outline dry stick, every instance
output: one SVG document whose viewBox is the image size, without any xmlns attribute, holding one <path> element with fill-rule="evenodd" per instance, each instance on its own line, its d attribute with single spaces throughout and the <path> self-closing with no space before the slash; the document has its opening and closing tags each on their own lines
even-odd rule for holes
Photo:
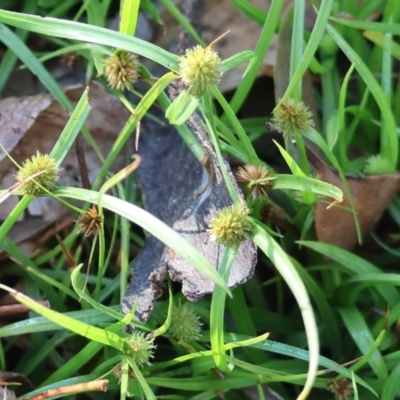
<svg viewBox="0 0 400 400">
<path fill-rule="evenodd" d="M 85 189 L 90 189 L 91 187 L 87 166 L 84 150 L 82 144 L 82 140 L 80 136 L 78 135 L 75 142 L 75 146 L 76 154 L 80 172 L 82 183 L 82 187 Z"/>
<path fill-rule="evenodd" d="M 31 309 L 24 305 L 20 304 L 14 304 L 10 305 L 6 305 L 0 306 L 0 316 L 8 315 L 27 312 L 31 311 Z M 50 302 L 47 300 L 43 301 L 37 301 L 37 303 L 39 303 L 47 308 L 50 308 Z"/>
<path fill-rule="evenodd" d="M 72 269 L 76 267 L 76 263 L 72 255 L 65 245 L 58 233 L 55 233 L 55 236 L 57 240 L 59 245 L 60 245 L 61 249 L 66 261 L 69 268 Z"/>
<path fill-rule="evenodd" d="M 51 389 L 42 393 L 33 396 L 28 398 L 22 397 L 18 399 L 22 400 L 42 400 L 47 399 L 58 396 L 82 393 L 90 391 L 103 391 L 103 392 L 107 391 L 107 385 L 109 381 L 105 379 L 101 380 L 97 380 L 76 384 L 62 387 L 55 389 Z"/>
</svg>

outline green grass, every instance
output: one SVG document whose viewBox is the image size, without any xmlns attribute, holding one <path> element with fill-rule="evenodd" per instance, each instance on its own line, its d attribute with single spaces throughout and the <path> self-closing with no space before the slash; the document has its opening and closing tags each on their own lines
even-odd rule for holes
<svg viewBox="0 0 400 400">
<path fill-rule="evenodd" d="M 274 173 L 275 203 L 283 206 L 293 230 L 282 230 L 260 216 L 261 205 L 247 198 L 251 214 L 252 238 L 260 250 L 255 278 L 230 292 L 225 286 L 238 248 L 226 248 L 217 272 L 202 254 L 175 231 L 142 209 L 138 194 L 132 196 L 132 178 L 124 171 L 111 177 L 108 170 L 141 119 L 146 117 L 152 104 L 164 110 L 198 160 L 204 156 L 204 150 L 185 122 L 195 108 L 201 116 L 217 155 L 233 203 L 242 202 L 227 175 L 223 152 L 232 155 L 241 163 L 261 164 L 259 140 L 266 134 L 265 124 L 272 116 L 268 113 L 257 118 L 241 118 L 239 112 L 250 95 L 274 34 L 285 29 L 290 18 L 283 16 L 284 0 L 273 0 L 267 14 L 245 0 L 233 0 L 231 4 L 260 27 L 260 37 L 254 48 L 221 61 L 223 74 L 247 61 L 249 67 L 229 101 L 216 87 L 195 100 L 187 92 L 171 103 L 166 88 L 179 77 L 178 55 L 132 36 L 137 27 L 139 2 L 126 0 L 120 3 L 121 19 L 119 33 L 106 28 L 112 2 L 106 0 L 80 1 L 25 0 L 21 10 L 8 1 L 0 12 L 0 40 L 7 49 L 0 63 L 0 91 L 5 87 L 16 64 L 21 63 L 35 75 L 61 106 L 72 114 L 51 153 L 59 166 L 81 131 L 104 163 L 91 190 L 60 186 L 48 194 L 82 214 L 91 202 L 98 205 L 100 214 L 110 216 L 97 240 L 78 247 L 81 239 L 75 228 L 61 238 L 63 245 L 51 239 L 44 253 L 27 257 L 7 234 L 32 201 L 32 196 L 24 196 L 0 227 L 0 245 L 10 258 L 3 270 L 23 282 L 23 294 L 1 283 L 0 287 L 33 311 L 1 326 L 0 370 L 23 374 L 34 386 L 18 394 L 27 397 L 52 389 L 104 378 L 110 380 L 106 396 L 93 392 L 67 396 L 87 398 L 202 399 L 245 399 L 241 389 L 252 387 L 260 400 L 264 399 L 263 384 L 275 391 L 284 399 L 335 399 L 335 395 L 327 390 L 333 378 L 353 380 L 354 394 L 348 398 L 393 400 L 400 397 L 400 354 L 398 350 L 400 305 L 397 238 L 388 236 L 400 227 L 400 200 L 395 196 L 384 216 L 388 229 L 374 234 L 373 255 L 364 247 L 353 253 L 316 240 L 313 224 L 315 204 L 323 195 L 340 202 L 342 191 L 310 175 L 305 150 L 306 140 L 318 148 L 327 161 L 336 168 L 347 192 L 346 173 L 362 173 L 367 156 L 378 155 L 386 160 L 391 172 L 400 168 L 398 147 L 400 88 L 396 73 L 399 59 L 400 3 L 396 0 L 381 1 L 335 0 L 312 1 L 318 14 L 311 33 L 304 30 L 304 1 L 296 1 L 293 11 L 292 44 L 289 53 L 289 86 L 276 102 L 302 98 L 303 77 L 309 68 L 314 72 L 315 91 L 306 95 L 317 103 L 317 125 L 298 139 L 295 151 L 288 138 L 276 144 L 276 164 L 286 164 L 289 173 Z M 163 76 L 154 77 L 143 65 L 140 71 L 149 88 L 136 105 L 119 93 L 114 93 L 132 113 L 104 160 L 85 123 L 91 109 L 86 90 L 74 108 L 43 62 L 74 50 L 81 56 L 91 78 L 96 80 L 104 59 L 116 48 L 130 51 L 168 69 Z M 119 306 L 126 290 L 132 258 L 131 243 L 142 246 L 144 238 L 136 228 L 131 232 L 132 223 L 153 234 L 216 283 L 214 293 L 191 305 L 203 323 L 200 339 L 178 342 L 168 332 L 175 306 L 185 299 L 169 282 L 167 295 L 157 303 L 149 320 L 144 323 L 122 314 Z M 132 333 L 125 328 L 129 324 L 155 338 L 156 349 L 148 365 L 132 356 Z M 161 0 L 166 10 L 201 44 L 200 36 L 171 0 Z M 51 43 L 51 50 L 36 55 L 26 42 L 31 32 L 46 37 Z M 163 18 L 150 0 L 140 3 L 140 8 L 159 23 Z M 92 251 L 97 261 L 86 278 L 82 265 Z M 67 269 L 66 250 L 72 253 L 78 266 L 72 271 Z M 50 310 L 32 300 L 50 300 Z M 70 199 L 81 200 L 81 208 L 69 204 Z M 8 195 L 7 188 L 1 188 L 0 199 Z M 118 253 L 121 269 L 115 267 Z M 275 78 L 283 71 L 278 65 Z M 119 367 L 120 379 L 113 374 Z M 223 115 L 216 114 L 217 103 Z"/>
</svg>

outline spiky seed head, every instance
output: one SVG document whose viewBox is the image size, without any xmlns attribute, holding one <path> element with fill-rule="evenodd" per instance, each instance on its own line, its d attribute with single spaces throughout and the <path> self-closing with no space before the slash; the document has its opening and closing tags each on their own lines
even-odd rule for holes
<svg viewBox="0 0 400 400">
<path fill-rule="evenodd" d="M 200 337 L 201 328 L 202 324 L 200 321 L 199 317 L 196 313 L 193 308 L 189 303 L 184 303 L 182 306 L 180 302 L 179 305 L 174 308 L 171 323 L 169 330 L 170 335 L 179 341 L 188 342 L 194 340 L 198 340 Z"/>
<path fill-rule="evenodd" d="M 96 236 L 101 232 L 102 226 L 101 227 L 102 219 L 97 208 L 94 204 L 92 207 L 87 210 L 79 219 L 74 221 L 78 226 L 78 233 L 84 233 L 85 237 Z"/>
<path fill-rule="evenodd" d="M 113 371 L 112 371 L 114 376 L 117 378 L 119 383 L 121 383 L 122 373 L 122 367 L 121 363 L 118 363 L 115 367 Z M 130 367 L 128 372 L 129 378 L 135 379 L 135 375 L 133 371 L 132 371 Z"/>
<path fill-rule="evenodd" d="M 390 162 L 388 159 L 384 158 L 379 154 L 378 155 L 372 156 L 368 158 L 366 164 L 365 169 L 365 173 L 369 175 L 383 175 L 388 174 L 393 172 Z"/>
<path fill-rule="evenodd" d="M 139 79 L 139 68 L 140 64 L 136 55 L 124 50 L 117 49 L 114 53 L 105 60 L 104 67 L 104 74 L 111 88 L 123 91 L 124 90 L 133 90 L 133 84 Z"/>
<path fill-rule="evenodd" d="M 71 69 L 78 64 L 80 60 L 79 55 L 75 52 L 66 52 L 68 53 L 64 53 L 60 60 L 61 65 L 66 69 L 70 70 Z"/>
<path fill-rule="evenodd" d="M 44 194 L 48 191 L 52 191 L 58 179 L 58 172 L 60 171 L 54 158 L 46 154 L 42 155 L 38 150 L 36 154 L 24 162 L 21 168 L 16 175 L 16 179 L 20 184 L 20 189 L 23 194 L 36 196 Z"/>
<path fill-rule="evenodd" d="M 210 235 L 212 240 L 214 240 L 218 243 L 228 247 L 233 246 L 238 246 L 243 241 L 244 241 L 251 231 L 251 226 L 247 210 L 242 205 L 236 204 L 229 207 L 227 207 L 218 212 L 216 216 L 211 220 L 208 232 Z"/>
<path fill-rule="evenodd" d="M 297 135 L 302 135 L 308 132 L 309 129 L 314 126 L 311 113 L 308 108 L 302 101 L 289 98 L 278 105 L 273 112 L 273 123 L 277 125 L 284 134 L 290 137 L 294 137 Z"/>
<path fill-rule="evenodd" d="M 222 76 L 222 72 L 220 64 L 221 60 L 217 53 L 210 46 L 205 48 L 199 45 L 187 50 L 185 54 L 179 58 L 179 71 L 181 83 L 187 86 L 190 94 L 194 96 L 201 96 L 211 88 L 218 86 Z"/>
<path fill-rule="evenodd" d="M 281 208 L 279 208 L 270 202 L 268 203 L 264 204 L 260 212 L 261 215 L 265 221 L 270 221 L 274 223 L 274 221 L 284 221 L 285 219 L 285 211 Z"/>
<path fill-rule="evenodd" d="M 273 185 L 273 181 L 274 177 L 272 176 L 270 171 L 265 164 L 255 165 L 250 164 L 246 164 L 246 165 L 239 167 L 236 175 L 239 182 L 245 183 L 249 194 L 252 200 L 255 201 L 268 197 L 267 196 L 266 190 L 270 189 Z"/>
<path fill-rule="evenodd" d="M 353 392 L 352 382 L 350 379 L 344 378 L 336 378 L 338 379 L 333 379 L 329 381 L 327 388 L 329 391 L 333 392 L 335 396 L 335 400 L 349 400 Z"/>
<path fill-rule="evenodd" d="M 130 337 L 126 341 L 126 349 L 127 355 L 131 357 L 136 364 L 140 367 L 146 364 L 151 365 L 149 361 L 153 356 L 154 351 L 156 347 L 154 344 L 154 339 L 150 339 L 146 337 L 144 332 L 134 331 Z"/>
</svg>

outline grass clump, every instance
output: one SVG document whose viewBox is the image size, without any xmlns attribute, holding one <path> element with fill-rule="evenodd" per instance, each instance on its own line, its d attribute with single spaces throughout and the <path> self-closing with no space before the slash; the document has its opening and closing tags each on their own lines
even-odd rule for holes
<svg viewBox="0 0 400 400">
<path fill-rule="evenodd" d="M 82 215 L 75 230 L 67 221 L 31 254 L 22 253 L 19 242 L 9 233 L 32 201 L 29 195 L 21 199 L 0 226 L 1 263 L 8 284 L 0 287 L 33 312 L 4 320 L 1 327 L 0 370 L 19 374 L 30 384 L 22 387 L 19 394 L 28 398 L 53 389 L 65 394 L 64 387 L 83 384 L 72 394 L 99 399 L 84 386 L 90 381 L 108 379 L 107 398 L 241 399 L 265 397 L 268 392 L 281 399 L 396 399 L 399 395 L 398 317 L 400 310 L 398 237 L 400 202 L 396 194 L 365 246 L 347 250 L 317 241 L 314 226 L 321 204 L 334 206 L 347 195 L 355 226 L 362 225 L 355 207 L 362 202 L 346 185 L 348 174 L 361 183 L 363 168 L 371 175 L 390 174 L 398 169 L 399 82 L 396 77 L 397 49 L 396 37 L 400 13 L 400 2 L 338 1 L 324 0 L 315 4 L 317 17 L 312 28 L 304 32 L 304 1 L 295 1 L 291 10 L 283 11 L 284 0 L 272 0 L 268 13 L 247 2 L 231 1 L 242 17 L 259 25 L 260 35 L 253 48 L 225 57 L 199 43 L 180 57 L 160 46 L 135 38 L 139 4 L 126 0 L 120 3 L 121 21 L 119 33 L 105 28 L 113 13 L 110 2 L 87 2 L 75 10 L 76 2 L 24 2 L 23 9 L 8 1 L 0 12 L 0 38 L 8 49 L 1 61 L 0 89 L 7 83 L 18 58 L 41 82 L 71 116 L 49 155 L 36 154 L 18 171 L 19 192 L 1 188 L 0 202 L 12 194 L 51 195 Z M 129 167 L 113 175 L 109 170 L 142 117 L 155 119 L 151 106 L 164 110 L 171 106 L 167 88 L 175 81 L 186 84 L 189 96 L 178 97 L 171 112 L 180 134 L 200 161 L 206 152 L 184 122 L 196 111 L 203 118 L 234 205 L 219 211 L 208 227 L 212 239 L 223 245 L 218 268 L 175 230 L 145 211 L 135 177 Z M 183 303 L 179 287 L 171 285 L 169 294 L 162 293 L 147 321 L 134 320 L 135 303 L 131 313 L 123 316 L 120 305 L 130 278 L 130 265 L 147 238 L 144 231 L 154 236 L 214 282 L 214 292 L 192 304 Z M 86 91 L 74 107 L 42 61 L 74 52 L 86 69 L 86 78 L 107 84 L 129 110 L 130 116 L 105 158 L 85 125 L 91 106 Z M 60 165 L 81 131 L 104 164 L 90 190 L 56 186 Z M 231 268 L 240 244 L 249 238 L 259 246 L 259 261 L 254 278 L 226 293 Z M 333 168 L 342 189 L 313 178 L 305 146 L 311 147 Z M 217 89 L 226 73 L 247 61 L 249 66 L 229 101 Z M 264 75 L 262 64 L 274 33 L 281 34 L 274 77 Z M 228 154 L 248 195 L 244 205 L 229 177 L 222 153 Z M 199 36 L 186 17 L 168 0 L 161 0 L 167 11 L 195 37 Z M 28 31 L 46 37 L 49 43 L 39 53 L 25 43 Z M 151 1 L 141 1 L 142 11 L 159 23 L 164 17 Z M 285 136 L 267 133 L 265 122 L 276 124 Z M 152 74 L 146 66 L 156 64 L 168 70 Z M 89 258 L 92 267 L 86 278 L 80 271 Z M 147 89 L 139 95 L 134 87 L 138 79 Z M 251 88 L 261 88 L 263 96 L 252 97 Z M 50 300 L 50 310 L 35 300 Z M 124 90 L 138 94 L 137 98 L 125 97 Z M 67 202 L 71 199 L 80 201 L 80 208 Z M 279 210 L 273 219 L 268 209 Z M 270 94 L 275 83 L 276 100 Z M 386 189 L 379 186 L 376 197 Z M 333 230 L 335 236 L 347 233 Z M 295 200 L 300 191 L 302 202 Z"/>
</svg>

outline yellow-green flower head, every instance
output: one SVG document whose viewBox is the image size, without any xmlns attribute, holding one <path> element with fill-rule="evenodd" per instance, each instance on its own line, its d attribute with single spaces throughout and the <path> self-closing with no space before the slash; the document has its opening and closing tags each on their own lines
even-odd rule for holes
<svg viewBox="0 0 400 400">
<path fill-rule="evenodd" d="M 189 303 L 184 303 L 182 306 L 179 302 L 179 305 L 174 308 L 171 323 L 169 330 L 170 335 L 179 341 L 183 341 L 186 342 L 199 339 L 201 330 L 202 323 L 200 322 L 199 317 L 195 312 L 193 308 Z"/>
<path fill-rule="evenodd" d="M 38 151 L 36 155 L 34 155 L 29 159 L 25 161 L 16 176 L 16 180 L 20 183 L 20 189 L 23 194 L 36 196 L 44 194 L 48 191 L 52 191 L 58 179 L 58 172 L 60 171 L 54 158 L 47 154 L 43 155 Z"/>
<path fill-rule="evenodd" d="M 123 50 L 116 50 L 113 55 L 112 55 L 105 60 L 104 69 L 104 74 L 111 88 L 123 91 L 124 89 L 133 90 L 133 84 L 138 80 L 139 74 L 139 68 L 140 64 L 136 55 Z"/>
<path fill-rule="evenodd" d="M 302 101 L 289 98 L 278 105 L 273 112 L 273 123 L 279 127 L 283 134 L 292 137 L 305 134 L 314 124 L 312 118 L 312 114 L 307 107 Z"/>
<path fill-rule="evenodd" d="M 378 154 L 379 155 L 372 156 L 368 158 L 366 163 L 365 170 L 366 174 L 371 175 L 382 175 L 389 174 L 393 172 L 390 161 Z"/>
<path fill-rule="evenodd" d="M 213 87 L 217 87 L 221 79 L 222 73 L 220 64 L 221 60 L 217 53 L 209 46 L 205 48 L 199 45 L 187 50 L 185 54 L 179 58 L 179 66 L 181 83 L 187 86 L 190 94 L 194 96 L 201 96 Z"/>
<path fill-rule="evenodd" d="M 227 207 L 218 212 L 216 216 L 211 220 L 208 232 L 213 240 L 220 244 L 227 246 L 238 246 L 251 232 L 251 225 L 248 216 L 248 211 L 242 206 L 237 204 Z"/>
<path fill-rule="evenodd" d="M 154 351 L 156 347 L 153 342 L 153 339 L 149 339 L 146 337 L 144 332 L 134 331 L 130 337 L 126 340 L 126 344 L 125 348 L 128 356 L 130 356 L 136 364 L 140 367 L 145 364 L 150 365 L 149 359 L 153 357 Z"/>
</svg>

